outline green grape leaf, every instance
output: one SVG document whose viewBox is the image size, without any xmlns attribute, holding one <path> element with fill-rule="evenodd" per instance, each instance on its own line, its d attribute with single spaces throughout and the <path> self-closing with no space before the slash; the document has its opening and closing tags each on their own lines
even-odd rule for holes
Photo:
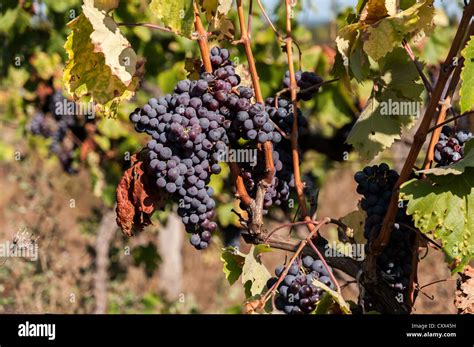
<svg viewBox="0 0 474 347">
<path fill-rule="evenodd" d="M 219 18 L 214 18 L 211 22 L 209 27 L 209 31 L 214 33 L 216 38 L 218 41 L 225 40 L 231 41 L 234 39 L 235 29 L 232 21 L 222 16 L 218 17 Z"/>
<path fill-rule="evenodd" d="M 63 75 L 63 80 L 67 91 L 72 95 L 75 100 L 79 100 L 95 102 L 98 110 L 109 116 L 116 116 L 117 108 L 121 101 L 131 99 L 138 84 L 137 57 L 126 38 L 122 35 L 113 19 L 94 7 L 84 5 L 82 14 L 69 23 L 68 27 L 72 30 L 68 37 L 64 47 L 69 57 Z"/>
<path fill-rule="evenodd" d="M 370 71 L 370 63 L 369 59 L 367 55 L 364 51 L 362 47 L 362 41 L 357 41 L 351 54 L 349 60 L 349 64 L 351 71 L 353 75 L 360 84 L 365 80 L 366 80 L 369 75 Z"/>
<path fill-rule="evenodd" d="M 267 269 L 260 261 L 260 254 L 271 251 L 270 247 L 266 245 L 259 245 L 255 246 L 252 246 L 248 254 L 244 254 L 234 247 L 229 247 L 222 249 L 221 258 L 224 264 L 223 271 L 230 285 L 234 284 L 242 274 L 242 283 L 246 289 L 246 297 L 252 297 L 262 293 L 268 280 L 271 276 Z"/>
<path fill-rule="evenodd" d="M 352 144 L 363 158 L 369 160 L 374 158 L 378 153 L 391 146 L 395 140 L 398 140 L 403 129 L 411 127 L 420 109 L 419 103 L 424 86 L 420 81 L 418 72 L 401 48 L 397 48 L 380 60 L 379 64 L 381 79 L 375 83 L 383 89 L 372 96 L 353 127 L 347 139 L 348 143 Z"/>
<path fill-rule="evenodd" d="M 424 0 L 393 16 L 384 18 L 367 28 L 362 36 L 364 43 L 364 49 L 367 54 L 375 60 L 378 60 L 394 49 L 405 37 L 414 35 L 422 31 L 428 32 L 432 30 L 434 13 L 433 0 Z"/>
<path fill-rule="evenodd" d="M 236 248 L 232 247 L 228 247 L 223 249 L 221 254 L 221 258 L 220 258 L 224 265 L 223 270 L 224 274 L 230 285 L 233 285 L 238 279 L 242 273 L 242 269 L 245 262 L 245 254 L 239 252 Z"/>
<path fill-rule="evenodd" d="M 468 167 L 474 167 L 474 139 L 470 139 L 465 145 L 464 150 L 464 154 L 463 158 L 459 161 L 449 166 L 441 167 L 418 171 L 418 173 L 431 174 L 439 176 L 452 174 L 453 175 L 459 175 L 463 174 Z"/>
<path fill-rule="evenodd" d="M 470 111 L 474 109 L 474 35 L 472 35 L 469 42 L 462 52 L 462 55 L 465 59 L 463 68 L 461 73 L 462 85 L 460 91 L 460 102 L 461 112 L 465 112 Z"/>
<path fill-rule="evenodd" d="M 350 227 L 352 230 L 353 235 L 352 236 L 357 244 L 362 244 L 366 243 L 364 235 L 364 228 L 365 220 L 367 216 L 366 212 L 359 207 L 359 209 L 351 212 L 342 218 L 341 217 L 341 222 Z"/>
<path fill-rule="evenodd" d="M 429 175 L 427 180 L 411 180 L 402 185 L 400 192 L 400 200 L 408 200 L 407 213 L 412 216 L 416 227 L 422 232 L 433 239 L 440 239 L 446 260 L 453 272 L 461 271 L 466 264 L 473 258 L 474 248 L 474 168 L 469 167 L 460 175 L 447 175 L 441 176 Z"/>
<path fill-rule="evenodd" d="M 339 53 L 340 53 L 342 60 L 342 64 L 345 68 L 347 73 L 349 69 L 349 58 L 352 53 L 354 44 L 358 35 L 357 31 L 362 27 L 362 23 L 355 23 L 346 26 L 341 29 L 338 34 L 336 38 L 336 45 Z"/>
<path fill-rule="evenodd" d="M 149 6 L 151 11 L 162 21 L 165 26 L 177 34 L 189 38 L 191 38 L 194 31 L 194 16 L 193 1 L 189 0 L 152 0 Z"/>
<path fill-rule="evenodd" d="M 266 288 L 266 284 L 271 275 L 264 265 L 260 262 L 260 254 L 262 253 L 271 251 L 271 248 L 269 246 L 260 244 L 262 245 L 252 246 L 249 252 L 245 257 L 245 262 L 242 268 L 242 284 L 250 283 L 249 291 L 252 297 L 261 293 Z"/>
<path fill-rule="evenodd" d="M 405 115 L 385 115 L 383 110 L 390 106 L 384 107 L 392 103 L 395 105 L 409 101 L 401 98 L 391 93 L 386 93 L 381 102 L 374 97 L 370 98 L 367 104 L 348 135 L 347 142 L 353 145 L 363 159 L 370 160 L 374 158 L 378 153 L 391 146 L 395 140 L 400 139 L 400 134 L 403 127 L 408 127 L 412 124 L 413 117 Z"/>
</svg>

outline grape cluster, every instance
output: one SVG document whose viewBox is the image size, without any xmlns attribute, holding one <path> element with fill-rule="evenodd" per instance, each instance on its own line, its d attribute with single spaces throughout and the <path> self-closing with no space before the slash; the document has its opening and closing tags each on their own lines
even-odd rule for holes
<svg viewBox="0 0 474 347">
<path fill-rule="evenodd" d="M 462 131 L 454 132 L 453 128 L 449 126 L 444 126 L 442 129 L 439 140 L 435 146 L 434 159 L 438 166 L 447 166 L 452 164 L 462 159 L 464 155 L 464 144 L 468 141 L 473 138 L 472 132 Z"/>
<path fill-rule="evenodd" d="M 218 158 L 214 155 L 218 149 L 223 148 L 227 140 L 225 131 L 223 127 L 224 117 L 206 101 L 204 96 L 209 88 L 209 83 L 204 78 L 196 81 L 183 80 L 177 83 L 174 94 L 169 94 L 163 97 L 150 99 L 147 105 L 135 110 L 130 116 L 130 120 L 135 124 L 135 129 L 139 132 L 145 132 L 151 135 L 152 139 L 148 142 L 148 169 L 156 178 L 157 187 L 166 191 L 178 205 L 178 213 L 186 227 L 186 231 L 192 234 L 190 240 L 191 244 L 198 249 L 206 248 L 217 225 L 213 222 L 215 202 L 212 198 L 213 190 L 209 185 L 210 175 L 220 173 L 221 167 L 217 162 Z"/>
<path fill-rule="evenodd" d="M 379 165 L 367 166 L 361 171 L 357 172 L 354 177 L 356 182 L 358 183 L 357 192 L 365 197 L 361 201 L 361 208 L 367 212 L 364 229 L 364 235 L 368 242 L 366 245 L 367 252 L 370 244 L 380 233 L 383 221 L 389 205 L 393 188 L 399 176 L 397 172 L 390 169 L 387 164 L 383 163 Z M 395 290 L 402 292 L 406 289 L 412 268 L 411 263 L 411 257 L 414 234 L 412 230 L 413 224 L 411 219 L 406 213 L 406 208 L 399 206 L 389 242 L 387 246 L 377 260 L 377 264 L 382 271 L 387 275 L 387 279 Z M 410 228 L 402 227 L 401 225 L 406 225 L 412 227 Z"/>
<path fill-rule="evenodd" d="M 279 286 L 275 301 L 276 308 L 281 311 L 287 314 L 309 314 L 314 310 L 323 293 L 322 289 L 314 285 L 312 281 L 317 280 L 332 289 L 336 288 L 335 287 L 328 273 L 321 260 L 316 260 L 310 256 L 306 256 L 299 262 L 295 261 L 289 268 L 289 271 Z M 276 277 L 271 278 L 267 283 L 267 287 L 271 288 L 281 275 L 284 269 L 284 266 L 278 266 L 275 271 Z"/>
<path fill-rule="evenodd" d="M 72 165 L 73 161 L 73 151 L 76 145 L 66 141 L 67 136 L 77 124 L 77 119 L 75 115 L 59 113 L 57 105 L 62 104 L 66 100 L 61 91 L 55 91 L 47 100 L 42 109 L 37 111 L 34 115 L 29 124 L 29 129 L 32 134 L 37 136 L 41 136 L 45 138 L 51 138 L 52 141 L 49 148 L 50 153 L 54 154 L 59 160 L 62 166 L 64 171 L 71 174 L 76 172 Z"/>
<path fill-rule="evenodd" d="M 315 88 L 310 90 L 304 91 L 307 89 L 314 86 L 321 84 L 323 81 L 321 77 L 317 75 L 313 72 L 305 71 L 304 72 L 300 71 L 295 71 L 295 77 L 297 85 L 300 89 L 300 91 L 298 94 L 298 99 L 301 99 L 305 101 L 309 100 L 317 93 L 319 88 Z M 290 75 L 289 71 L 286 71 L 283 81 L 284 87 L 289 88 L 290 86 Z"/>
</svg>

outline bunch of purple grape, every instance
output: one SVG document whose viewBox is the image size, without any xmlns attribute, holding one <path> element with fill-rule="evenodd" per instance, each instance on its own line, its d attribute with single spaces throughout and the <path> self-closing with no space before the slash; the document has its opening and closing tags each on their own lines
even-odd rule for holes
<svg viewBox="0 0 474 347">
<path fill-rule="evenodd" d="M 55 91 L 52 95 L 48 97 L 47 101 L 42 109 L 37 111 L 29 123 L 29 130 L 34 135 L 52 139 L 49 149 L 50 153 L 55 155 L 59 160 L 64 171 L 70 174 L 76 173 L 78 171 L 73 168 L 73 150 L 77 147 L 73 142 L 66 143 L 67 134 L 77 126 L 78 119 L 75 115 L 67 114 L 60 114 L 58 111 L 58 104 L 63 104 L 65 99 L 61 91 Z"/>
<path fill-rule="evenodd" d="M 383 220 L 388 209 L 394 186 L 399 176 L 397 172 L 390 169 L 387 164 L 383 163 L 379 165 L 367 166 L 361 171 L 357 172 L 354 177 L 356 182 L 358 183 L 357 192 L 365 197 L 361 201 L 361 208 L 367 212 L 364 229 L 364 235 L 368 242 L 366 245 L 366 252 L 368 251 L 370 243 L 377 238 L 381 230 Z M 387 280 L 396 291 L 402 292 L 406 289 L 412 269 L 411 261 L 412 247 L 415 235 L 412 229 L 414 228 L 412 219 L 406 213 L 406 207 L 399 206 L 393 228 L 391 232 L 390 240 L 387 246 L 377 260 L 377 264 L 381 270 L 385 273 Z"/>
<path fill-rule="evenodd" d="M 463 158 L 464 154 L 464 146 L 466 142 L 473 138 L 472 132 L 462 131 L 454 132 L 453 128 L 449 126 L 444 126 L 442 129 L 439 140 L 435 146 L 434 160 L 437 164 L 437 167 L 444 166 L 448 166 L 452 164 L 457 162 Z"/>
<path fill-rule="evenodd" d="M 298 95 L 298 99 L 301 99 L 305 101 L 309 100 L 317 93 L 319 88 L 315 86 L 322 84 L 323 80 L 321 77 L 317 75 L 313 72 L 305 71 L 304 72 L 300 71 L 295 71 L 295 77 L 297 85 L 300 89 Z M 285 76 L 283 80 L 283 83 L 286 88 L 290 88 L 290 78 L 289 71 L 286 71 Z"/>
<path fill-rule="evenodd" d="M 226 147 L 227 137 L 223 124 L 225 119 L 205 96 L 208 94 L 209 84 L 204 78 L 197 81 L 184 80 L 177 83 L 174 94 L 158 98 L 153 98 L 143 107 L 135 110 L 130 116 L 130 120 L 135 124 L 135 129 L 139 132 L 145 132 L 151 135 L 152 139 L 148 143 L 148 169 L 155 177 L 157 187 L 166 191 L 178 205 L 178 213 L 186 227 L 186 231 L 192 234 L 190 240 L 191 244 L 198 249 L 207 248 L 211 238 L 211 234 L 216 228 L 217 223 L 213 222 L 215 202 L 212 198 L 213 192 L 212 188 L 208 186 L 211 174 L 220 174 L 221 168 L 217 161 L 217 157 L 212 155 L 220 148 Z"/>
<path fill-rule="evenodd" d="M 321 297 L 324 292 L 321 288 L 314 285 L 312 281 L 317 280 L 327 286 L 331 289 L 335 288 L 327 270 L 320 259 L 316 260 L 310 256 L 306 256 L 299 262 L 295 262 L 291 265 L 287 274 L 279 286 L 275 301 L 276 308 L 281 311 L 287 314 L 309 314 L 314 310 Z M 274 272 L 277 277 L 271 278 L 267 284 L 267 288 L 271 288 L 282 274 L 284 267 L 279 265 Z"/>
</svg>

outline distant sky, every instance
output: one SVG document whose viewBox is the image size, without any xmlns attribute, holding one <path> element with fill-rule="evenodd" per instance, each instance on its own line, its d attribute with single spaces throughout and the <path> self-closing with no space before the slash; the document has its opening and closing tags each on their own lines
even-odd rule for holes
<svg viewBox="0 0 474 347">
<path fill-rule="evenodd" d="M 303 22 L 310 23 L 323 23 L 329 21 L 333 16 L 331 8 L 331 3 L 337 3 L 336 7 L 343 8 L 350 6 L 354 7 L 357 3 L 357 0 L 298 0 L 302 2 L 304 9 L 298 18 Z M 459 16 L 461 12 L 457 3 L 462 3 L 462 0 L 435 0 L 435 6 L 445 8 L 449 16 L 450 15 L 455 15 Z M 284 0 L 261 0 L 269 10 L 273 9 L 276 4 L 284 3 Z"/>
</svg>

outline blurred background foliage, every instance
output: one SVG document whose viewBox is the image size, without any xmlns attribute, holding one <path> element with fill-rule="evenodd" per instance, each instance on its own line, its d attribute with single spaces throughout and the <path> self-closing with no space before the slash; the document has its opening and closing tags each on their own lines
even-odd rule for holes
<svg viewBox="0 0 474 347">
<path fill-rule="evenodd" d="M 2 200 L 2 225 L 7 226 L 1 236 L 6 239 L 23 223 L 33 232 L 54 244 L 54 253 L 45 256 L 40 264 L 23 263 L 19 266 L 6 262 L 0 269 L 0 312 L 19 311 L 92 312 L 94 307 L 92 292 L 95 236 L 104 211 L 114 208 L 116 187 L 123 172 L 130 165 L 126 155 L 140 151 L 147 137 L 136 133 L 127 116 L 151 97 L 171 92 L 177 81 L 186 77 L 185 60 L 199 57 L 198 45 L 194 41 L 147 28 L 121 26 L 122 31 L 138 55 L 146 60 L 143 82 L 132 101 L 120 105 L 117 119 L 96 118 L 87 137 L 92 139 L 93 147 L 85 149 L 85 141 L 75 148 L 74 163 L 78 171 L 73 177 L 61 171 L 57 159 L 48 153 L 49 140 L 31 135 L 28 129 L 29 121 L 51 91 L 62 89 L 61 77 L 66 57 L 63 46 L 68 34 L 67 23 L 80 14 L 81 0 L 2 0 L 0 10 L 0 130 L 0 155 L 3 186 L 19 187 L 20 194 L 14 190 Z M 154 222 L 158 226 L 137 241 L 116 237 L 110 250 L 109 277 L 110 294 L 108 312 L 176 313 L 205 311 L 238 313 L 240 296 L 223 284 L 220 265 L 202 256 L 206 269 L 215 273 L 212 284 L 213 303 L 199 309 L 192 298 L 182 305 L 167 301 L 155 289 L 151 279 L 160 266 L 161 258 L 156 246 L 156 232 L 165 224 L 172 207 L 154 214 Z M 345 165 L 351 165 L 358 159 L 351 156 L 344 164 L 330 152 L 336 143 L 343 144 L 348 129 L 364 106 L 372 88 L 372 81 L 366 81 L 349 93 L 339 81 L 325 85 L 316 98 L 301 105 L 304 115 L 309 119 L 308 144 L 302 168 L 313 193 L 324 183 L 330 170 Z M 293 34 L 301 51 L 299 69 L 317 72 L 325 80 L 330 80 L 335 56 L 334 40 L 338 30 L 354 12 L 355 1 L 327 1 L 329 8 L 323 14 L 308 1 L 299 1 Z M 260 15 L 258 7 L 254 4 L 251 39 L 264 96 L 269 97 L 281 89 L 283 76 L 287 68 L 286 56 L 274 33 Z M 451 4 L 449 15 L 439 9 L 435 33 L 415 48 L 421 60 L 430 67 L 440 62 L 448 50 L 454 34 L 452 23 L 458 14 Z M 237 209 L 227 167 L 222 174 L 213 178 L 212 185 L 217 192 L 219 229 L 225 233 L 218 245 L 236 243 L 238 219 L 231 209 Z M 134 23 L 143 22 L 156 23 L 145 0 L 124 0 L 113 14 L 116 22 Z M 59 212 L 64 206 L 48 205 L 47 200 L 71 195 L 75 192 L 85 199 L 87 207 L 71 215 Z M 278 6 L 277 1 L 266 1 L 270 15 L 280 32 L 284 33 L 284 6 Z M 74 219 L 74 226 L 38 222 L 46 214 Z M 74 247 L 79 247 L 79 255 L 61 263 L 66 268 L 54 269 L 54 258 L 65 252 L 71 252 Z M 224 41 L 238 63 L 246 64 L 243 48 Z M 285 211 L 274 210 L 270 216 L 276 220 L 291 218 L 296 211 L 289 209 Z M 56 299 L 65 293 L 74 293 L 79 298 L 72 304 L 67 298 L 62 305 Z M 18 293 L 28 294 L 33 288 L 43 288 L 39 298 L 18 297 Z M 125 261 L 121 249 L 132 245 L 131 259 Z M 64 275 L 62 287 L 51 282 L 54 277 L 57 281 L 58 271 Z M 320 21 L 309 21 L 307 12 L 319 13 Z M 39 217 L 28 221 L 29 207 L 34 208 Z M 61 236 L 61 231 L 79 230 L 75 235 Z M 235 10 L 228 17 L 236 24 Z M 199 297 L 199 284 L 194 284 L 195 294 Z M 210 37 L 211 45 L 218 43 L 215 37 Z M 232 299 L 221 303 L 223 295 Z M 55 237 L 62 239 L 58 245 Z M 34 199 L 40 193 L 39 201 Z M 212 252 L 218 253 L 218 246 Z"/>
</svg>

